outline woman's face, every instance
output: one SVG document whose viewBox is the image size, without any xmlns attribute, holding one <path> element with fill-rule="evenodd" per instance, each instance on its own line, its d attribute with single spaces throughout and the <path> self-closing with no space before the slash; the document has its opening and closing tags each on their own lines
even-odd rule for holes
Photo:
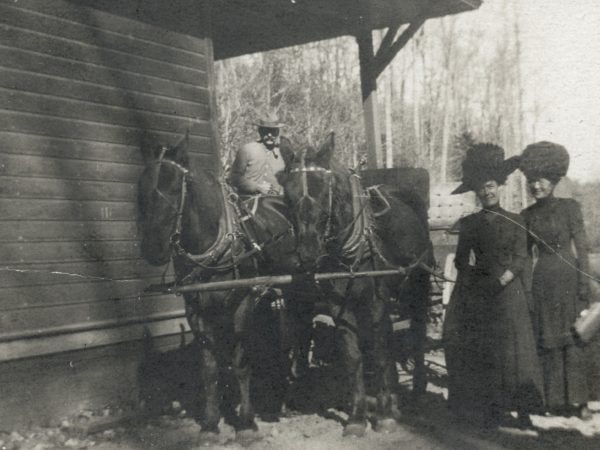
<svg viewBox="0 0 600 450">
<path fill-rule="evenodd" d="M 489 180 L 479 185 L 475 191 L 477 196 L 481 203 L 484 208 L 489 208 L 495 206 L 499 203 L 499 187 L 498 183 L 494 180 Z"/>
<path fill-rule="evenodd" d="M 546 178 L 538 177 L 530 178 L 527 180 L 530 191 L 533 197 L 537 200 L 546 198 L 552 194 L 555 186 L 556 185 Z"/>
</svg>

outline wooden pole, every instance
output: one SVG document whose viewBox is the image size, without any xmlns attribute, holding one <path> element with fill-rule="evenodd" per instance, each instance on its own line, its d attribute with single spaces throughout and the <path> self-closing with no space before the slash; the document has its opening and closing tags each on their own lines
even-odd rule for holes
<svg viewBox="0 0 600 450">
<path fill-rule="evenodd" d="M 200 283 L 195 283 L 182 286 L 151 286 L 147 291 L 179 294 L 187 292 L 201 292 L 233 289 L 267 285 L 272 286 L 285 285 L 295 283 L 313 283 L 323 281 L 351 278 L 379 277 L 401 275 L 405 275 L 409 269 L 402 267 L 394 269 L 389 269 L 372 271 L 356 272 L 341 272 L 289 275 L 269 276 L 264 276 L 245 279 L 230 280 Z"/>
<path fill-rule="evenodd" d="M 360 31 L 356 38 L 359 49 L 359 55 L 361 86 L 367 148 L 367 163 L 369 169 L 376 169 L 383 165 L 383 155 L 377 101 L 377 78 L 392 60 L 399 50 L 403 48 L 421 27 L 425 20 L 419 17 L 412 22 L 395 41 L 394 39 L 399 27 L 399 23 L 392 25 L 382 40 L 380 47 L 375 55 L 372 31 L 366 28 Z"/>
<path fill-rule="evenodd" d="M 359 52 L 361 87 L 367 149 L 367 164 L 369 169 L 375 169 L 381 167 L 382 161 L 382 149 L 380 128 L 377 107 L 377 81 L 374 75 L 374 50 L 372 32 L 369 30 L 363 30 L 357 37 Z"/>
<path fill-rule="evenodd" d="M 392 120 L 393 106 L 393 85 L 394 87 L 393 78 L 394 74 L 392 64 L 389 67 L 389 72 L 385 83 L 387 88 L 385 94 L 385 135 L 386 139 L 385 144 L 385 167 L 390 168 L 394 167 L 394 157 L 393 134 Z"/>
</svg>

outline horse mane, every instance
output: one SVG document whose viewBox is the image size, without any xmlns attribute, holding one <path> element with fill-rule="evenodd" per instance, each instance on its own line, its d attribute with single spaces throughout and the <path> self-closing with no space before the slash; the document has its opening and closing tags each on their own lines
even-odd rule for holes
<svg viewBox="0 0 600 450">
<path fill-rule="evenodd" d="M 333 216 L 341 219 L 348 216 L 352 217 L 352 190 L 350 180 L 351 172 L 338 161 L 332 158 L 331 160 L 329 169 L 336 180 L 333 191 Z"/>
<path fill-rule="evenodd" d="M 424 227 L 428 229 L 428 210 L 427 205 L 420 195 L 410 190 L 399 188 L 395 188 L 385 185 L 385 189 L 386 193 L 409 206 L 415 213 Z"/>
<path fill-rule="evenodd" d="M 383 253 L 389 256 L 391 260 L 399 264 L 408 263 L 407 258 L 412 258 L 411 254 L 422 252 L 429 248 L 428 210 L 425 201 L 416 193 L 409 190 L 398 188 L 388 185 L 383 185 L 380 189 L 385 197 L 391 202 L 392 210 L 380 219 L 373 218 L 376 232 L 386 243 L 395 243 L 390 248 L 389 245 L 384 246 Z M 352 189 L 350 179 L 353 172 L 332 157 L 328 168 L 336 178 L 333 193 L 333 216 L 342 220 L 345 218 L 353 217 L 352 202 Z M 396 225 L 391 229 L 386 231 L 384 223 L 392 223 Z M 371 202 L 375 199 L 371 198 Z"/>
</svg>

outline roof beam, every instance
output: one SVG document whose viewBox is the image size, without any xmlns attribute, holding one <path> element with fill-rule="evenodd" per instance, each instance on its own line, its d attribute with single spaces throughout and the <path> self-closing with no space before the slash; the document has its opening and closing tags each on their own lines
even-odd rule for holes
<svg viewBox="0 0 600 450">
<path fill-rule="evenodd" d="M 399 27 L 395 25 L 389 28 L 373 60 L 372 76 L 376 79 L 393 59 L 398 52 L 403 48 L 422 26 L 425 21 L 425 18 L 419 18 L 409 24 L 409 25 L 395 41 L 391 43 Z M 393 35 L 389 33 L 393 31 Z"/>
<path fill-rule="evenodd" d="M 384 50 L 390 47 L 394 40 L 399 29 L 402 24 L 401 20 L 397 19 L 395 23 L 389 27 L 383 39 L 382 40 L 375 56 L 377 59 L 382 54 Z"/>
</svg>

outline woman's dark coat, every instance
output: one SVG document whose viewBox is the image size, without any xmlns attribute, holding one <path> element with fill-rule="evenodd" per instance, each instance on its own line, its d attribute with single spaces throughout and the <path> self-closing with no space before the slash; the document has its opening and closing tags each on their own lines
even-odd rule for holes
<svg viewBox="0 0 600 450">
<path fill-rule="evenodd" d="M 589 280 L 578 271 L 589 273 L 588 254 L 589 250 L 580 205 L 572 199 L 550 197 L 538 201 L 523 211 L 522 215 L 530 232 L 528 242 L 530 252 L 537 247 L 538 258 L 533 271 L 532 288 L 534 307 L 534 326 L 539 347 L 543 373 L 545 398 L 549 407 L 559 407 L 576 404 L 585 404 L 589 398 L 589 387 L 586 375 L 588 351 L 575 346 L 571 337 L 570 329 L 582 310 L 589 306 Z M 578 257 L 573 252 L 573 243 Z"/>
<path fill-rule="evenodd" d="M 525 412 L 539 409 L 542 404 L 541 375 L 530 315 L 531 309 L 526 297 L 521 276 L 529 260 L 526 245 L 526 233 L 522 218 L 498 207 L 484 210 L 461 219 L 459 239 L 455 260 L 458 271 L 458 280 L 451 297 L 444 328 L 446 359 L 449 376 L 449 404 L 453 409 L 494 413 L 513 410 Z M 504 287 L 500 285 L 499 278 L 508 268 L 515 276 L 514 280 Z"/>
</svg>

